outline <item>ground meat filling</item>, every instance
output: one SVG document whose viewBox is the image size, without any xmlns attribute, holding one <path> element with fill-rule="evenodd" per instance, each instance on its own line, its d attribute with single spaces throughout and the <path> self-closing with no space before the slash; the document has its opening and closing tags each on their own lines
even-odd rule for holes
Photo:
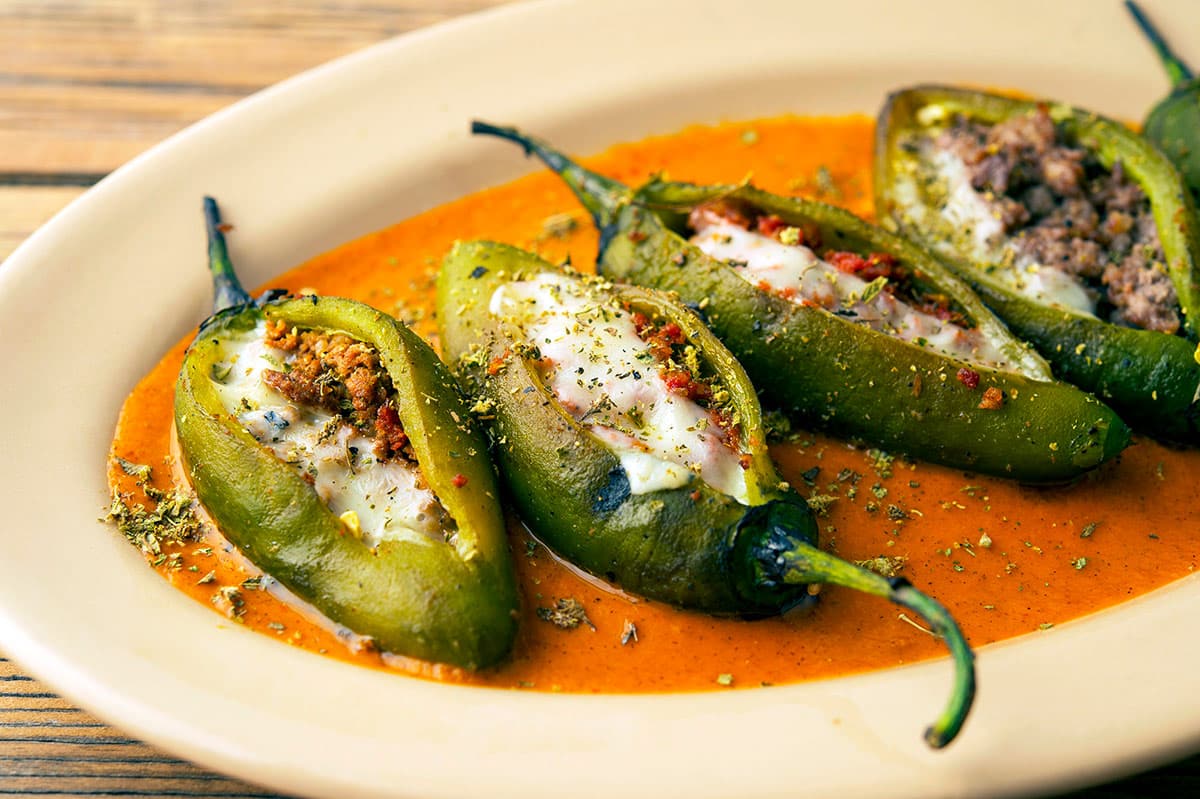
<svg viewBox="0 0 1200 799">
<path fill-rule="evenodd" d="M 263 379 L 270 387 L 295 403 L 320 408 L 342 418 L 364 434 L 373 439 L 375 456 L 382 462 L 397 458 L 415 461 L 410 445 L 391 397 L 393 393 L 391 380 L 374 349 L 365 343 L 341 334 L 295 329 L 280 321 L 267 321 L 265 339 L 267 346 L 291 354 L 288 371 L 264 370 Z"/>
<path fill-rule="evenodd" d="M 1127 178 L 1120 161 L 1107 170 L 1089 151 L 1066 142 L 1045 110 L 990 126 L 961 117 L 937 136 L 935 146 L 960 158 L 972 188 L 981 195 L 1012 245 L 1016 258 L 1075 275 L 1102 301 L 1098 314 L 1112 322 L 1172 334 L 1180 329 L 1180 317 L 1175 290 L 1164 268 L 1165 261 L 1148 198 L 1136 183 Z"/>
</svg>

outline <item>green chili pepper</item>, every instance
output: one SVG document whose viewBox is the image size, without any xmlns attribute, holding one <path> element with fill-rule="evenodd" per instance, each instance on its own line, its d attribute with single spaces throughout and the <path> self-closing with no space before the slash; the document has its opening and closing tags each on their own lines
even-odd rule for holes
<svg viewBox="0 0 1200 799">
<path fill-rule="evenodd" d="M 877 131 L 875 182 L 877 208 L 906 235 L 929 246 L 966 279 L 1017 335 L 1034 345 L 1051 364 L 1057 376 L 1099 396 L 1134 426 L 1158 437 L 1188 443 L 1200 442 L 1200 367 L 1196 359 L 1197 326 L 1200 322 L 1200 239 L 1191 195 L 1170 163 L 1143 139 L 1116 122 L 1062 104 L 1025 101 L 953 88 L 921 87 L 892 94 L 882 112 Z M 974 227 L 946 217 L 953 196 L 946 179 L 930 166 L 929 143 L 936 132 L 960 118 L 990 125 L 1046 112 L 1062 140 L 1081 147 L 1105 170 L 1121 169 L 1147 196 L 1166 264 L 1154 266 L 1166 273 L 1177 297 L 1183 324 L 1178 335 L 1110 323 L 1094 314 L 1019 292 L 1015 284 L 1039 266 L 1021 267 L 1011 248 L 1021 238 L 979 241 Z"/>
<path fill-rule="evenodd" d="M 371 639 L 384 651 L 473 668 L 494 664 L 506 656 L 514 638 L 518 601 L 492 469 L 482 436 L 476 431 L 451 375 L 428 346 L 398 321 L 364 304 L 337 297 L 264 298 L 256 304 L 242 288 L 230 264 L 215 202 L 204 199 L 216 306 L 188 351 L 175 390 L 175 422 L 187 472 L 199 500 L 228 539 L 257 566 L 335 622 Z M 239 345 L 258 335 L 264 322 L 282 322 L 295 331 L 335 332 L 371 346 L 392 385 L 389 401 L 409 439 L 422 478 L 450 519 L 436 537 L 413 529 L 370 546 L 318 494 L 311 475 L 284 461 L 256 438 L 221 391 L 233 370 L 250 369 L 252 357 L 244 349 L 241 361 L 231 357 Z M 396 485 L 380 481 L 373 503 L 387 503 Z M 286 426 L 279 414 L 270 410 L 264 418 Z M 328 429 L 337 430 L 342 421 L 335 416 Z"/>
<path fill-rule="evenodd" d="M 597 268 L 607 276 L 675 292 L 686 302 L 702 306 L 710 327 L 737 357 L 765 396 L 826 430 L 951 466 L 1032 482 L 1065 482 L 1117 454 L 1128 442 L 1128 429 L 1111 410 L 1074 387 L 1053 381 L 1045 361 L 1014 338 L 964 284 L 924 251 L 833 206 L 772 195 L 745 185 L 704 187 L 654 181 L 633 193 L 621 184 L 583 169 L 540 141 L 513 131 L 476 122 L 474 132 L 494 134 L 519 143 L 561 175 L 592 214 L 602 234 Z M 1007 370 L 971 364 L 851 321 L 820 306 L 799 304 L 741 278 L 730 262 L 711 257 L 684 237 L 689 210 L 722 198 L 795 227 L 798 235 L 839 250 L 888 254 L 908 269 L 914 287 L 943 298 L 1007 360 Z M 982 398 L 991 388 L 1002 404 L 990 403 Z"/>
<path fill-rule="evenodd" d="M 1126 0 L 1126 7 L 1154 48 L 1163 65 L 1172 84 L 1170 94 L 1152 108 L 1144 121 L 1142 134 L 1174 162 L 1196 197 L 1200 197 L 1200 83 L 1186 63 L 1175 54 L 1136 3 Z"/>
<path fill-rule="evenodd" d="M 598 283 L 589 290 L 604 293 L 590 313 L 610 318 L 636 314 L 678 328 L 695 358 L 693 367 L 723 389 L 729 417 L 735 420 L 746 485 L 745 503 L 697 478 L 682 485 L 639 491 L 613 448 L 572 416 L 548 386 L 538 364 L 551 340 L 527 341 L 520 319 L 491 309 L 501 288 L 545 274 L 566 274 L 536 257 L 505 245 L 475 242 L 456 245 L 445 260 L 438 281 L 438 319 L 447 357 L 492 421 L 495 454 L 513 502 L 525 522 L 544 543 L 574 564 L 627 590 L 675 605 L 710 612 L 755 616 L 774 613 L 813 600 L 807 585 L 832 583 L 884 597 L 923 616 L 951 649 L 957 673 L 949 705 L 925 736 L 933 747 L 943 747 L 958 734 L 974 694 L 973 655 L 956 624 L 944 608 L 900 579 L 886 579 L 831 556 L 817 548 L 817 525 L 805 501 L 779 480 L 768 455 L 755 391 L 735 360 L 695 315 L 656 292 Z M 556 363 L 554 367 L 575 373 L 570 363 Z M 657 368 L 650 358 L 644 369 Z"/>
</svg>

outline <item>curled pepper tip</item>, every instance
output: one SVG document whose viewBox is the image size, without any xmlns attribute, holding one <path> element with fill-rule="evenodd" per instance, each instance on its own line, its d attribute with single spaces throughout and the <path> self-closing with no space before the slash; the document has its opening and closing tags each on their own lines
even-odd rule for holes
<svg viewBox="0 0 1200 799">
<path fill-rule="evenodd" d="M 941 715 L 925 732 L 925 740 L 932 748 L 942 749 L 956 738 L 964 723 L 973 703 L 976 686 L 974 655 L 957 624 L 941 604 L 919 591 L 904 581 L 902 585 L 894 585 L 890 600 L 917 613 L 930 624 L 935 635 L 945 641 L 955 665 L 955 679 L 950 698 Z"/>
<path fill-rule="evenodd" d="M 775 526 L 753 550 L 759 565 L 768 579 L 789 584 L 831 583 L 884 598 L 919 615 L 930 627 L 931 634 L 943 640 L 950 652 L 955 672 L 954 684 L 949 698 L 941 714 L 925 731 L 924 740 L 934 749 L 944 748 L 957 737 L 973 704 L 976 686 L 974 655 L 959 627 L 945 607 L 901 578 L 890 579 L 856 566 L 821 550 L 813 544 L 789 535 L 785 530 Z"/>
</svg>

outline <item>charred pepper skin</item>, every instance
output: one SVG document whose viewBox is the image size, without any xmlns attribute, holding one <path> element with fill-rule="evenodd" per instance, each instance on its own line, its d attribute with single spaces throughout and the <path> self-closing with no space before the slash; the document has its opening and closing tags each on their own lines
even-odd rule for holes
<svg viewBox="0 0 1200 799">
<path fill-rule="evenodd" d="M 1114 408 L 1133 427 L 1165 440 L 1194 445 L 1200 443 L 1200 366 L 1196 359 L 1200 304 L 1200 236 L 1192 196 L 1176 169 L 1151 145 L 1119 123 L 1063 104 L 1027 101 L 948 87 L 926 86 L 891 94 L 880 115 L 877 127 L 875 178 L 876 207 L 905 235 L 936 250 L 1018 336 L 1034 345 L 1050 364 L 1056 376 L 1093 393 Z M 1114 325 L 1088 315 L 1045 304 L 1023 297 L 988 273 L 996 265 L 976 262 L 930 231 L 917 228 L 896 189 L 915 167 L 915 156 L 904 149 L 905 140 L 922 132 L 919 110 L 937 105 L 946 114 L 960 114 L 991 124 L 1045 108 L 1058 127 L 1109 167 L 1118 160 L 1149 198 L 1167 265 L 1183 314 L 1184 336 Z"/>
<path fill-rule="evenodd" d="M 370 638 L 384 651 L 474 669 L 493 665 L 507 656 L 515 636 L 518 598 L 499 499 L 485 441 L 475 429 L 451 375 L 425 342 L 396 320 L 361 303 L 331 296 L 253 301 L 239 286 L 227 257 L 215 205 L 206 200 L 217 309 L 189 348 L 176 387 L 174 410 L 179 442 L 189 478 L 198 498 L 224 534 L 253 563 L 336 622 Z M 398 411 L 425 479 L 458 526 L 453 539 L 445 542 L 422 539 L 383 541 L 374 551 L 348 531 L 298 472 L 259 444 L 222 404 L 211 377 L 224 338 L 251 330 L 259 319 L 282 320 L 299 328 L 337 331 L 374 346 L 395 387 Z"/>
<path fill-rule="evenodd" d="M 702 186 L 654 181 L 636 191 L 586 170 L 539 141 L 510 129 L 477 123 L 474 130 L 515 140 L 561 175 L 592 214 L 602 234 L 597 268 L 606 276 L 674 292 L 687 303 L 703 303 L 709 327 L 736 356 L 765 397 L 826 430 L 945 465 L 1032 483 L 1067 483 L 1119 453 L 1129 442 L 1129 429 L 1108 407 L 1076 388 L 1053 380 L 1044 360 L 1012 336 L 968 288 L 925 251 L 834 206 L 769 194 L 749 186 Z M 889 252 L 912 269 L 914 283 L 949 296 L 1020 371 L 1005 371 L 970 365 L 981 379 L 973 390 L 955 378 L 964 363 L 843 319 L 822 308 L 802 306 L 762 290 L 740 277 L 726 262 L 710 257 L 681 235 L 689 209 L 713 199 L 732 199 L 810 232 L 818 231 L 825 246 L 863 252 Z M 981 395 L 990 386 L 1004 391 L 1005 403 L 997 410 L 980 408 Z"/>
<path fill-rule="evenodd" d="M 439 332 L 447 357 L 466 387 L 489 410 L 497 461 L 512 501 L 524 521 L 547 546 L 586 571 L 640 595 L 682 607 L 714 613 L 763 617 L 814 599 L 807 585 L 832 582 L 883 597 L 921 614 L 946 641 L 956 666 L 954 690 L 944 712 L 925 734 L 930 746 L 945 747 L 959 732 L 973 701 L 975 682 L 972 651 L 946 609 L 903 581 L 890 581 L 819 550 L 816 520 L 804 500 L 779 480 L 766 450 L 760 411 L 752 385 L 735 360 L 695 315 L 658 293 L 632 287 L 615 287 L 613 295 L 632 309 L 675 323 L 729 392 L 742 423 L 749 505 L 745 505 L 698 480 L 680 487 L 635 495 L 616 455 L 568 413 L 541 380 L 515 323 L 491 315 L 490 298 L 503 283 L 557 268 L 528 253 L 495 242 L 458 243 L 444 261 L 437 285 Z"/>
</svg>

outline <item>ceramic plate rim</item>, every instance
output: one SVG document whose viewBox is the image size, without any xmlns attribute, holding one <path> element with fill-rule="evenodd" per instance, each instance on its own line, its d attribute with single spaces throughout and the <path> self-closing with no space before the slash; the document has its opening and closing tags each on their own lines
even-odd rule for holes
<svg viewBox="0 0 1200 799">
<path fill-rule="evenodd" d="M 0 550 L 0 638 L 6 653 L 82 707 L 168 751 L 278 790 L 322 796 L 526 796 L 689 793 L 698 797 L 757 794 L 889 791 L 892 795 L 1000 795 L 1065 788 L 1164 760 L 1200 746 L 1200 691 L 1165 691 L 1195 685 L 1200 647 L 1171 641 L 1200 592 L 1194 576 L 1108 612 L 986 649 L 980 654 L 980 703 L 962 739 L 944 753 L 927 752 L 918 734 L 949 688 L 945 660 L 871 674 L 757 691 L 659 696 L 556 696 L 437 685 L 394 677 L 307 655 L 240 629 L 177 594 L 95 519 L 104 503 L 103 464 L 118 403 L 137 376 L 203 315 L 206 293 L 196 198 L 211 190 L 240 220 L 234 256 L 253 284 L 341 241 L 450 197 L 533 169 L 511 155 L 465 139 L 470 115 L 522 122 L 579 152 L 700 121 L 795 111 L 833 112 L 890 74 L 1017 86 L 1134 117 L 1164 89 L 1155 64 L 1114 5 L 1109 20 L 1083 0 L 1039 10 L 1048 28 L 1071 32 L 1044 53 L 1049 33 L 1020 29 L 1039 4 L 1020 0 L 988 24 L 997 36 L 1022 43 L 1022 66 L 1000 47 L 945 35 L 972 23 L 970 13 L 949 0 L 921 4 L 761 2 L 755 16 L 709 0 L 654 4 L 552 0 L 504 8 L 420 31 L 326 65 L 220 112 L 118 170 L 33 236 L 0 269 L 0 340 L 13 344 L 0 358 L 10 380 L 0 387 L 4 439 L 13 447 L 0 464 L 8 521 Z M 698 43 L 716 46 L 720 35 L 761 42 L 732 63 L 695 63 L 682 75 L 666 69 Z M 804 28 L 819 31 L 853 30 L 875 58 L 856 61 L 819 36 L 798 54 L 786 34 Z M 815 75 L 826 69 L 840 81 L 775 98 L 776 76 Z M 627 55 L 618 62 L 563 35 L 619 40 Z M 1196 11 L 1162 4 L 1155 13 L 1198 29 Z M 629 106 L 653 98 L 638 120 L 605 118 L 602 110 Z M 1117 682 L 1125 687 L 1120 703 L 1101 708 L 1095 700 Z M 413 197 L 389 197 L 388 183 L 427 189 Z M 45 452 L 32 428 L 57 452 L 74 441 L 78 459 Z M 101 571 L 83 587 L 69 573 L 85 566 Z M 404 130 L 402 154 L 385 145 L 392 130 Z M 118 329 L 151 331 L 131 348 Z M 396 722 L 413 717 L 423 723 L 419 737 Z M 1035 717 L 1008 712 L 1013 702 L 1038 711 Z M 342 152 L 335 169 L 313 158 Z M 707 100 L 704 110 L 688 105 L 691 91 Z M 472 58 L 496 67 L 484 73 L 469 67 Z M 1090 730 L 1087 741 L 1071 741 L 1070 730 Z M 1099 47 L 1128 40 L 1126 51 Z M 1106 65 L 1085 60 L 1106 51 Z M 59 369 L 37 369 L 49 357 Z"/>
</svg>

